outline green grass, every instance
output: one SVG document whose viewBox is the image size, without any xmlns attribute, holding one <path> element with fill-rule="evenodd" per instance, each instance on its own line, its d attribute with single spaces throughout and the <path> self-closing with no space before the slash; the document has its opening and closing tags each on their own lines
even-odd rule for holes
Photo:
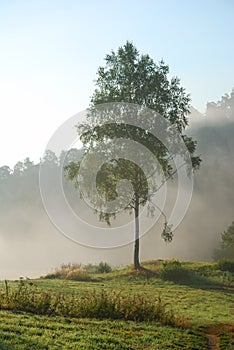
<svg viewBox="0 0 234 350">
<path fill-rule="evenodd" d="M 166 325 L 158 322 L 140 322 L 105 319 L 49 316 L 45 316 L 26 313 L 13 313 L 9 311 L 0 311 L 0 349 L 150 349 L 209 349 L 205 334 L 211 327 L 220 338 L 220 350 L 231 350 L 234 346 L 231 331 L 234 327 L 233 320 L 233 294 L 234 288 L 233 275 L 226 275 L 213 263 L 201 263 L 181 262 L 182 267 L 188 271 L 186 279 L 175 281 L 161 280 L 162 261 L 151 261 L 144 264 L 145 270 L 138 272 L 134 271 L 131 266 L 105 274 L 93 274 L 90 281 L 81 282 L 59 279 L 39 279 L 31 281 L 34 286 L 45 293 L 62 293 L 65 297 L 81 298 L 94 291 L 98 294 L 105 292 L 109 297 L 114 292 L 125 298 L 137 295 L 144 300 L 157 301 L 160 294 L 163 303 L 169 304 L 176 316 L 188 320 L 181 326 Z M 17 289 L 21 281 L 9 282 L 12 290 Z M 4 282 L 0 282 L 0 291 L 4 289 Z"/>
<path fill-rule="evenodd" d="M 26 349 L 30 350 L 37 349 L 82 349 L 86 350 L 97 349 L 128 349 L 136 350 L 149 349 L 162 350 L 173 349 L 177 350 L 188 349 L 206 349 L 207 342 L 205 337 L 199 332 L 169 326 L 165 326 L 155 323 L 152 324 L 143 322 L 139 323 L 133 322 L 125 322 L 104 320 L 86 319 L 78 320 L 56 317 L 50 318 L 42 316 L 29 315 L 25 314 L 15 314 L 8 312 L 0 311 L 0 349 L 4 349 L 3 344 L 11 349 Z"/>
</svg>

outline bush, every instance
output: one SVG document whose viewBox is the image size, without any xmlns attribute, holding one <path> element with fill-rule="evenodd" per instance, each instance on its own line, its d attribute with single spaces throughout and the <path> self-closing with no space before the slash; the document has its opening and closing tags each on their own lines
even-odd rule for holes
<svg viewBox="0 0 234 350">
<path fill-rule="evenodd" d="M 68 272 L 66 276 L 66 279 L 70 280 L 79 281 L 90 281 L 91 279 L 91 278 L 84 269 L 80 268 L 76 268 L 78 269 L 74 269 Z"/>
<path fill-rule="evenodd" d="M 175 259 L 163 262 L 162 267 L 160 272 L 160 276 L 162 279 L 174 281 L 183 281 L 189 279 L 190 275 L 188 270 L 182 267 L 181 263 L 177 260 L 173 260 Z"/>
<path fill-rule="evenodd" d="M 42 278 L 49 279 L 65 279 L 81 281 L 90 281 L 92 278 L 88 275 L 97 273 L 101 274 L 102 273 L 108 273 L 112 271 L 112 269 L 110 265 L 109 265 L 105 262 L 100 262 L 99 265 L 90 264 L 84 265 L 73 263 L 63 264 L 58 268 L 56 268 L 54 272 L 48 274 L 44 277 Z"/>
<path fill-rule="evenodd" d="M 63 264 L 58 268 L 55 269 L 55 272 L 50 273 L 45 276 L 44 278 L 47 279 L 73 279 L 67 277 L 68 275 L 72 276 L 76 274 L 79 275 L 79 272 L 77 271 L 84 271 L 81 264 L 73 263 L 69 263 L 67 264 Z M 82 272 L 80 272 L 81 280 L 85 280 L 81 278 L 84 276 L 83 275 Z M 76 271 L 76 273 L 73 274 L 74 271 Z M 87 273 L 86 274 L 87 276 Z"/>
<path fill-rule="evenodd" d="M 97 273 L 97 265 L 95 264 L 90 263 L 85 265 L 84 266 L 85 271 L 89 274 L 93 274 Z"/>
<path fill-rule="evenodd" d="M 97 273 L 108 273 L 112 271 L 111 266 L 109 265 L 105 262 L 100 262 L 98 266 L 97 267 Z"/>
<path fill-rule="evenodd" d="M 234 260 L 224 259 L 220 259 L 217 263 L 217 268 L 222 271 L 234 272 Z"/>
</svg>

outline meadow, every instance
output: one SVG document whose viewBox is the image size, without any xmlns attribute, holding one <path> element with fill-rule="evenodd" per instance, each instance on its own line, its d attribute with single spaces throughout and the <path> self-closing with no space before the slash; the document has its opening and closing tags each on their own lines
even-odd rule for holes
<svg viewBox="0 0 234 350">
<path fill-rule="evenodd" d="M 140 349 L 187 349 L 215 349 L 230 350 L 234 348 L 233 334 L 234 330 L 233 313 L 233 295 L 234 287 L 233 272 L 223 269 L 216 263 L 147 261 L 143 265 L 143 270 L 135 271 L 132 266 L 116 269 L 107 273 L 95 273 L 90 266 L 88 269 L 73 265 L 65 266 L 42 278 L 33 280 L 5 281 L 0 281 L 0 349 Z M 211 347 L 212 342 L 217 344 Z"/>
</svg>

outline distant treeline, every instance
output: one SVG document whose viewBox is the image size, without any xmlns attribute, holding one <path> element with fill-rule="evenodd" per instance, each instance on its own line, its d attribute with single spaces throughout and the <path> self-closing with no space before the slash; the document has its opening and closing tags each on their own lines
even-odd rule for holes
<svg viewBox="0 0 234 350">
<path fill-rule="evenodd" d="M 191 212 L 188 230 L 192 236 L 193 234 L 201 235 L 201 240 L 208 234 L 208 236 L 213 234 L 214 228 L 218 227 L 218 231 L 216 235 L 224 230 L 233 220 L 234 196 L 234 136 L 234 89 L 230 95 L 225 95 L 221 100 L 216 103 L 208 103 L 205 115 L 200 115 L 200 117 L 190 130 L 190 134 L 197 140 L 198 144 L 197 150 L 202 159 L 201 169 L 195 173 L 195 178 L 194 195 L 195 199 L 191 204 Z M 0 167 L 0 235 L 8 236 L 12 232 L 17 232 L 17 236 L 28 231 L 29 235 L 33 231 L 34 219 L 46 215 L 41 200 L 39 185 L 39 170 L 40 164 L 35 164 L 28 157 L 25 160 L 17 162 L 12 169 L 6 165 Z M 70 162 L 80 160 L 82 156 L 82 150 L 73 148 L 67 152 L 63 151 L 58 157 L 52 150 L 47 150 L 40 163 L 44 168 L 46 174 L 46 178 L 49 184 L 53 185 L 54 175 L 58 167 L 65 166 Z M 63 184 L 65 192 L 71 202 L 75 203 L 79 206 L 81 202 L 77 193 L 74 189 L 74 184 L 64 179 Z M 207 232 L 203 232 L 205 222 L 210 223 L 206 226 Z M 199 216 L 202 211 L 203 219 Z M 211 247 L 211 254 L 214 247 Z"/>
<path fill-rule="evenodd" d="M 58 158 L 55 153 L 50 150 L 46 150 L 44 157 L 41 159 L 40 164 L 36 164 L 28 158 L 23 161 L 18 161 L 12 169 L 6 165 L 0 167 L 0 233 L 7 235 L 11 233 L 17 233 L 17 235 L 30 233 L 33 228 L 35 217 L 39 218 L 44 216 L 45 212 L 42 203 L 39 185 L 39 171 L 40 165 L 43 166 L 44 172 L 49 186 L 53 186 L 54 180 L 54 176 L 58 167 L 67 165 L 70 161 L 76 161 L 80 159 L 82 154 L 81 150 L 76 149 L 72 149 L 67 152 L 63 151 Z M 68 182 L 64 178 L 64 185 L 68 196 L 76 198 L 73 184 Z"/>
</svg>

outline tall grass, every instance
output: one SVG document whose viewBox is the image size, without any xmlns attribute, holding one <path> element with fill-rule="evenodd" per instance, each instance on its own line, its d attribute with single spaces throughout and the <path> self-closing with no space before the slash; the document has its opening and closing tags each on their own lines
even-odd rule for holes
<svg viewBox="0 0 234 350">
<path fill-rule="evenodd" d="M 175 316 L 171 308 L 167 303 L 163 302 L 160 296 L 155 300 L 141 295 L 124 296 L 119 293 L 111 292 L 104 290 L 98 292 L 94 291 L 87 291 L 83 296 L 69 295 L 61 293 L 53 293 L 49 291 L 40 290 L 31 282 L 21 280 L 16 288 L 12 288 L 8 281 L 5 282 L 5 288 L 0 291 L 0 309 L 6 310 L 32 312 L 36 314 L 65 316 L 69 317 L 80 318 L 115 319 L 138 321 L 157 321 L 164 324 L 177 325 L 184 322 L 182 319 Z"/>
<path fill-rule="evenodd" d="M 56 268 L 54 272 L 50 273 L 43 277 L 43 278 L 48 279 L 64 279 L 82 281 L 89 281 L 96 280 L 91 277 L 91 275 L 96 274 L 108 273 L 112 271 L 112 269 L 110 265 L 109 265 L 105 262 L 101 262 L 97 265 L 91 264 L 84 265 L 75 263 L 62 264 L 59 268 Z"/>
</svg>

